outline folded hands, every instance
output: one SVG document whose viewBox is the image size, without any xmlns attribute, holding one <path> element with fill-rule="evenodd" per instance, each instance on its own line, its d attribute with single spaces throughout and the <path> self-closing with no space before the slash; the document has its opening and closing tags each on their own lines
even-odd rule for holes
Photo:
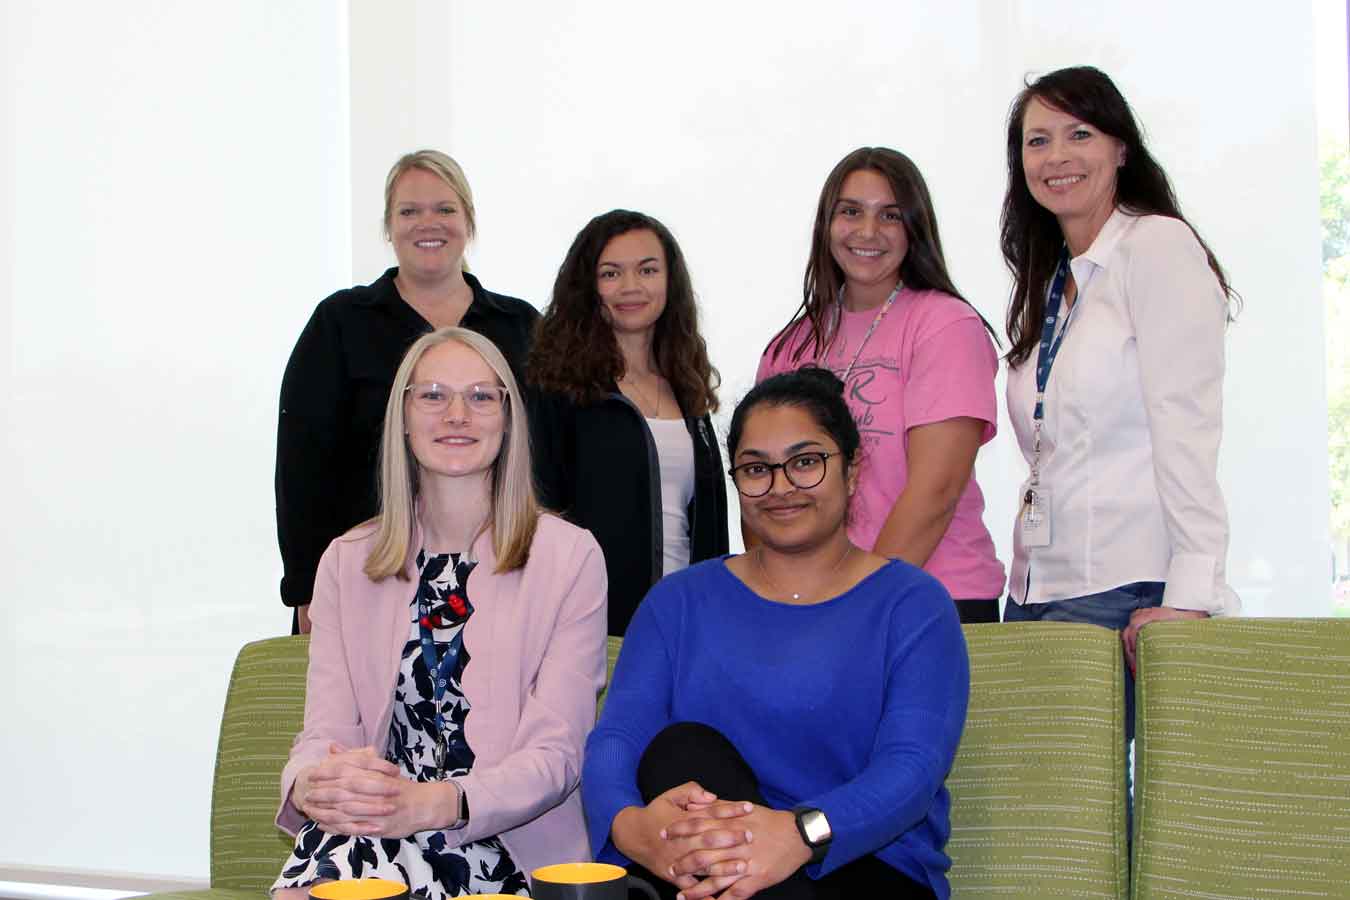
<svg viewBox="0 0 1350 900">
<path fill-rule="evenodd" d="M 744 900 L 763 889 L 783 881 L 809 861 L 811 852 L 799 835 L 793 814 L 743 801 L 721 800 L 693 781 L 664 792 L 645 807 L 627 807 L 616 816 L 610 830 L 616 847 L 631 859 L 680 888 L 682 900 L 698 900 L 714 896 L 728 900 Z"/>
</svg>

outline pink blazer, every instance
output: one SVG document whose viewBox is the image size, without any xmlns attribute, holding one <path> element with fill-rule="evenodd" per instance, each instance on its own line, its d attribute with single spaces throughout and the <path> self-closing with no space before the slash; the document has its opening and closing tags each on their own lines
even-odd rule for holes
<svg viewBox="0 0 1350 900">
<path fill-rule="evenodd" d="M 470 657 L 461 686 L 470 706 L 464 733 L 476 759 L 470 774 L 457 780 L 467 796 L 471 818 L 465 827 L 444 832 L 454 846 L 497 834 L 525 874 L 542 865 L 591 859 L 578 791 L 584 741 L 595 722 L 595 704 L 606 675 L 606 572 L 601 551 L 591 534 L 547 513 L 541 517 L 526 567 L 508 574 L 494 574 L 495 554 L 486 535 L 475 542 L 476 565 L 466 587 L 476 611 L 462 630 Z M 362 572 L 375 529 L 367 523 L 333 541 L 320 561 L 314 589 L 304 728 L 297 737 L 282 776 L 278 826 L 294 835 L 307 819 L 289 800 L 298 771 L 323 759 L 332 740 L 353 749 L 368 745 L 387 751 L 395 684 L 410 626 L 410 602 L 417 585 L 416 567 L 409 565 L 410 582 L 391 577 L 374 583 Z"/>
</svg>

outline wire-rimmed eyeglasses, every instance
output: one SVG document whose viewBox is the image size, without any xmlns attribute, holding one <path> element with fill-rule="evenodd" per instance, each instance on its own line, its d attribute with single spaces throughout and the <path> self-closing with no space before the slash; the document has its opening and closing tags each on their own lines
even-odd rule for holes
<svg viewBox="0 0 1350 900">
<path fill-rule="evenodd" d="M 461 397 L 469 411 L 480 416 L 501 414 L 508 395 L 506 388 L 491 384 L 474 384 L 460 390 L 435 382 L 410 384 L 405 390 L 416 410 L 429 414 L 440 414 L 447 410 L 455 396 Z"/>
<path fill-rule="evenodd" d="M 840 452 L 810 451 L 794 455 L 779 463 L 752 461 L 732 467 L 729 472 L 738 491 L 745 497 L 754 498 L 767 494 L 772 488 L 775 470 L 781 469 L 790 484 L 799 489 L 812 489 L 822 482 L 827 470 L 827 460 Z"/>
</svg>

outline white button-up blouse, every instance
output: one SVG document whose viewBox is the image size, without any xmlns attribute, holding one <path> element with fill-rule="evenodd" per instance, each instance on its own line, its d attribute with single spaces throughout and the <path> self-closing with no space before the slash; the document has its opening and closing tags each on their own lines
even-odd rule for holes
<svg viewBox="0 0 1350 900">
<path fill-rule="evenodd" d="M 1196 237 L 1183 221 L 1159 216 L 1134 216 L 1117 209 L 1086 253 L 1070 261 L 1079 295 L 1046 387 L 1039 484 L 1049 493 L 1051 530 L 1049 546 L 1024 547 L 1020 527 L 1016 525 L 1010 587 L 1015 603 L 1039 603 L 1084 596 L 1138 581 L 1164 581 L 1164 606 L 1232 616 L 1240 610 L 1238 597 L 1225 581 L 1225 564 L 1229 535 L 1226 507 L 1216 476 L 1221 429 L 1226 299 Z M 1036 351 L 1007 375 L 1007 399 L 1011 422 L 1024 457 L 1031 464 Z"/>
</svg>

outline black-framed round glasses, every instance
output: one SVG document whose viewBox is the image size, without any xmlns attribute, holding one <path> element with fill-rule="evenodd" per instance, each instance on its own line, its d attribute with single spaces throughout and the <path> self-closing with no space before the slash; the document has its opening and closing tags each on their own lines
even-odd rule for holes
<svg viewBox="0 0 1350 900">
<path fill-rule="evenodd" d="M 760 461 L 747 462 L 731 468 L 729 472 L 738 491 L 745 497 L 754 498 L 767 494 L 772 488 L 775 470 L 781 469 L 789 483 L 800 490 L 813 488 L 823 482 L 827 469 L 827 460 L 832 456 L 839 455 L 839 451 L 810 451 L 794 455 L 779 463 L 771 463 Z"/>
<path fill-rule="evenodd" d="M 487 416 L 502 413 L 508 393 L 504 386 L 489 384 L 474 384 L 460 390 L 435 382 L 410 384 L 405 390 L 415 408 L 424 413 L 439 414 L 448 409 L 455 395 L 462 397 L 468 409 L 476 415 Z"/>
</svg>

